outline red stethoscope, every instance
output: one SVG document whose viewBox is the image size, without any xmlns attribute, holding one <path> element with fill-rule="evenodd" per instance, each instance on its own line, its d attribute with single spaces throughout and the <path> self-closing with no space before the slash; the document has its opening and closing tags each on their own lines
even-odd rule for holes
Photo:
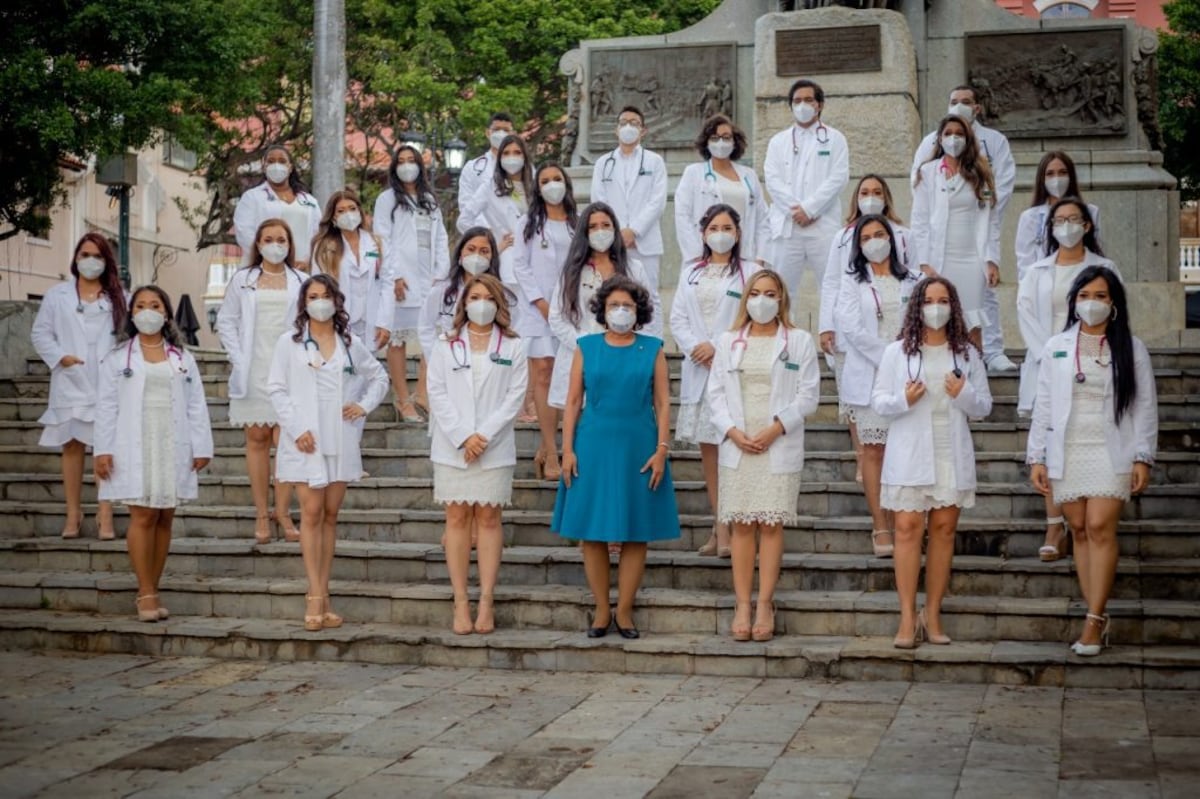
<svg viewBox="0 0 1200 799">
<path fill-rule="evenodd" d="M 1086 382 L 1086 375 L 1082 372 L 1081 363 L 1079 341 L 1079 337 L 1077 334 L 1075 349 L 1075 383 L 1082 384 Z M 1109 360 L 1106 364 L 1102 358 L 1105 345 L 1107 341 L 1107 336 L 1101 336 L 1099 348 L 1099 354 L 1095 361 L 1099 365 L 1106 368 L 1112 364 L 1111 354 Z"/>
<path fill-rule="evenodd" d="M 742 372 L 741 364 L 748 346 L 748 333 L 751 325 L 747 324 L 740 330 L 738 335 L 731 344 L 731 363 L 730 372 L 738 373 Z M 787 331 L 785 327 L 777 322 L 778 326 L 777 334 L 782 340 L 782 350 L 777 359 L 786 364 L 790 361 Z"/>
<path fill-rule="evenodd" d="M 182 352 L 176 347 L 164 338 L 163 340 L 166 345 L 166 351 L 167 361 L 169 362 L 172 355 L 174 355 L 178 364 L 177 371 L 180 374 L 186 375 L 186 382 L 193 382 L 183 361 Z M 135 338 L 131 338 L 127 345 L 127 352 L 126 365 L 121 373 L 123 377 L 130 378 L 134 375 L 131 367 L 132 349 Z"/>
<path fill-rule="evenodd" d="M 454 338 L 448 341 L 452 358 L 456 364 L 451 371 L 458 371 L 471 368 L 470 357 L 466 343 L 459 332 Z M 500 352 L 503 336 L 496 336 L 496 342 L 494 350 L 488 356 L 491 363 L 498 363 L 501 359 Z"/>
<path fill-rule="evenodd" d="M 814 137 L 818 145 L 824 145 L 829 143 L 829 136 L 828 129 L 819 118 L 814 133 Z M 798 154 L 800 150 L 800 146 L 796 138 L 796 126 L 793 124 L 791 132 L 793 154 Z"/>
</svg>

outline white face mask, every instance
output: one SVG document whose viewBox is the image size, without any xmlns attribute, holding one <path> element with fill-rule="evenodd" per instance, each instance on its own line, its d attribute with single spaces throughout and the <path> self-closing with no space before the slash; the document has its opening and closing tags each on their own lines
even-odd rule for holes
<svg viewBox="0 0 1200 799">
<path fill-rule="evenodd" d="M 974 122 L 975 112 L 973 106 L 965 103 L 958 103 L 949 105 L 948 114 L 958 117 L 968 123 Z"/>
<path fill-rule="evenodd" d="M 1097 326 L 1108 320 L 1112 314 L 1112 306 L 1108 303 L 1099 300 L 1085 299 L 1077 302 L 1075 310 L 1079 319 L 1089 326 Z"/>
<path fill-rule="evenodd" d="M 598 252 L 607 252 L 612 246 L 615 239 L 615 232 L 611 229 L 606 228 L 591 231 L 588 235 L 588 241 L 591 249 Z"/>
<path fill-rule="evenodd" d="M 265 262 L 275 265 L 285 263 L 289 248 L 286 244 L 276 243 L 269 243 L 260 246 L 259 250 Z"/>
<path fill-rule="evenodd" d="M 626 124 L 620 126 L 618 130 L 618 138 L 621 143 L 625 145 L 632 145 L 637 143 L 641 135 L 641 130 L 635 125 Z"/>
<path fill-rule="evenodd" d="M 355 210 L 349 212 L 345 212 L 337 216 L 335 221 L 338 228 L 345 231 L 349 231 L 358 229 L 362 221 L 361 214 Z"/>
<path fill-rule="evenodd" d="M 312 319 L 319 322 L 324 322 L 333 318 L 336 310 L 334 301 L 332 299 L 322 298 L 307 302 L 306 309 L 308 316 Z"/>
<path fill-rule="evenodd" d="M 779 311 L 779 303 L 778 299 L 761 294 L 748 298 L 746 306 L 748 314 L 755 323 L 766 324 L 776 319 Z"/>
<path fill-rule="evenodd" d="M 710 139 L 707 144 L 711 156 L 716 159 L 728 159 L 732 154 L 735 146 L 734 142 L 720 139 Z"/>
<path fill-rule="evenodd" d="M 1046 190 L 1052 197 L 1061 198 L 1065 195 L 1069 188 L 1070 180 L 1069 176 L 1056 176 L 1044 178 L 1044 186 Z"/>
<path fill-rule="evenodd" d="M 483 299 L 479 299 L 467 303 L 466 308 L 467 317 L 472 323 L 482 326 L 491 324 L 495 318 L 497 311 L 496 303 L 490 300 Z"/>
<path fill-rule="evenodd" d="M 622 306 L 613 309 L 610 311 L 606 310 L 605 318 L 605 322 L 608 329 L 614 332 L 623 334 L 630 332 L 633 328 L 636 321 L 636 312 L 632 309 Z"/>
<path fill-rule="evenodd" d="M 859 211 L 864 215 L 877 215 L 882 214 L 885 206 L 885 202 L 883 198 L 872 195 L 859 196 L 857 203 Z"/>
<path fill-rule="evenodd" d="M 407 162 L 396 165 L 396 172 L 397 178 L 404 183 L 408 183 L 415 182 L 419 176 L 420 172 L 419 164 Z"/>
<path fill-rule="evenodd" d="M 882 238 L 873 238 L 861 245 L 861 251 L 870 263 L 881 263 L 891 255 L 891 240 Z"/>
<path fill-rule="evenodd" d="M 815 106 L 805 102 L 794 103 L 792 107 L 794 118 L 802 125 L 807 125 L 813 121 L 817 115 L 817 110 Z"/>
<path fill-rule="evenodd" d="M 966 141 L 965 137 L 956 135 L 946 135 L 942 137 L 941 142 L 944 152 L 953 157 L 958 157 L 963 151 L 966 145 Z"/>
<path fill-rule="evenodd" d="M 1054 225 L 1052 229 L 1055 240 L 1063 247 L 1067 248 L 1071 248 L 1079 244 L 1083 238 L 1085 233 L 1083 224 L 1068 222 Z"/>
<path fill-rule="evenodd" d="M 153 335 L 159 333 L 165 324 L 165 318 L 163 314 L 156 310 L 150 309 L 143 309 L 134 314 L 132 319 L 136 328 L 141 334 L 148 335 Z"/>
<path fill-rule="evenodd" d="M 524 167 L 525 159 L 521 156 L 508 156 L 500 158 L 500 163 L 503 170 L 508 174 L 514 176 L 520 173 Z"/>
<path fill-rule="evenodd" d="M 268 180 L 274 184 L 283 184 L 288 178 L 291 172 L 291 168 L 290 164 L 272 162 L 265 166 L 264 171 Z"/>
<path fill-rule="evenodd" d="M 737 239 L 736 235 L 732 233 L 723 231 L 717 231 L 707 235 L 705 240 L 712 252 L 723 255 L 730 252 L 736 243 Z"/>
<path fill-rule="evenodd" d="M 928 303 L 922 306 L 922 316 L 925 326 L 934 330 L 939 330 L 947 324 L 950 318 L 951 313 L 949 305 L 945 305 L 932 303 Z"/>
<path fill-rule="evenodd" d="M 564 200 L 566 193 L 566 186 L 564 181 L 549 181 L 541 185 L 539 190 L 546 203 L 552 205 L 558 205 Z"/>
<path fill-rule="evenodd" d="M 105 269 L 105 262 L 102 258 L 91 256 L 82 256 L 76 262 L 77 270 L 80 276 L 86 279 L 95 279 L 102 275 Z"/>
<path fill-rule="evenodd" d="M 491 264 L 491 259 L 479 253 L 470 253 L 465 255 L 460 259 L 460 263 L 465 271 L 474 277 L 487 271 Z"/>
<path fill-rule="evenodd" d="M 495 130 L 490 132 L 488 137 L 491 147 L 498 150 L 502 144 L 505 138 L 512 134 L 510 131 L 502 130 Z"/>
</svg>

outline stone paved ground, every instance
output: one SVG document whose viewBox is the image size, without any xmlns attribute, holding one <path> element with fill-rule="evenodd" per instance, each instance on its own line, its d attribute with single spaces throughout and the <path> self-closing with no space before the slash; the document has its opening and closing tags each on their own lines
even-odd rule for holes
<svg viewBox="0 0 1200 799">
<path fill-rule="evenodd" d="M 872 682 L 838 683 L 795 680 L 523 672 L 327 663 L 290 663 L 0 652 L 0 796 L 95 797 L 337 796 L 341 799 L 444 797 L 636 797 L 704 799 L 711 797 L 1022 797 L 1195 797 L 1200 795 L 1200 692 L 1072 689 Z"/>
</svg>

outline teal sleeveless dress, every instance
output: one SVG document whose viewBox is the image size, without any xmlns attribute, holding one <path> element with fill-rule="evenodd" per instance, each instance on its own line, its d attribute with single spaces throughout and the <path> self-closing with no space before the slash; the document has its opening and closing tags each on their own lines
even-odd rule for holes
<svg viewBox="0 0 1200 799">
<path fill-rule="evenodd" d="M 656 358 L 663 345 L 659 339 L 638 334 L 633 344 L 619 348 L 606 343 L 603 333 L 580 337 L 576 344 L 584 359 L 583 378 L 586 402 L 576 428 L 575 447 L 579 472 L 569 489 L 560 479 L 550 530 L 565 538 L 601 542 L 643 542 L 679 538 L 680 527 L 669 462 L 657 490 L 649 490 L 649 472 L 639 471 L 658 446 L 658 434 L 653 405 L 653 377 Z"/>
</svg>

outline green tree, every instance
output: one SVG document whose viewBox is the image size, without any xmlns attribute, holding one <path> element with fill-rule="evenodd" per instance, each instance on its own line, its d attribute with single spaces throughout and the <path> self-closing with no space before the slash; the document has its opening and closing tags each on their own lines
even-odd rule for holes
<svg viewBox="0 0 1200 799">
<path fill-rule="evenodd" d="M 1166 168 L 1180 180 L 1183 199 L 1200 199 L 1200 0 L 1173 0 L 1163 6 L 1171 30 L 1160 32 L 1159 67 L 1159 114 L 1166 145 L 1164 156 Z"/>
</svg>

